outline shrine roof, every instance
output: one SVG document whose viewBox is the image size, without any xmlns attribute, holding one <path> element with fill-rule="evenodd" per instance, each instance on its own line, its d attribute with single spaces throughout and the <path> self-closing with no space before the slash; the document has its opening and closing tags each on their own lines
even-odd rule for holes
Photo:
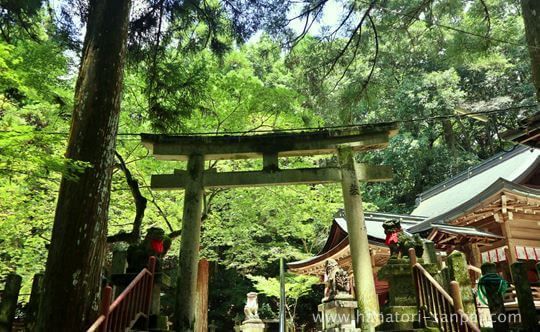
<svg viewBox="0 0 540 332">
<path fill-rule="evenodd" d="M 391 122 L 378 124 L 304 130 L 298 131 L 279 130 L 261 133 L 246 133 L 235 135 L 175 135 L 153 134 L 141 134 L 141 141 L 157 159 L 168 160 L 187 160 L 189 155 L 200 154 L 207 160 L 236 159 L 259 158 L 265 154 L 276 154 L 280 157 L 292 156 L 326 154 L 334 153 L 339 145 L 349 145 L 356 151 L 362 151 L 383 148 L 388 144 L 388 140 L 397 133 L 398 129 L 397 123 Z"/>
<path fill-rule="evenodd" d="M 470 244 L 474 243 L 480 246 L 489 246 L 505 237 L 503 236 L 471 227 L 463 226 L 454 226 L 442 224 L 432 224 L 431 231 L 427 239 L 433 241 L 437 248 L 447 251 L 453 249 L 460 248 L 465 244 Z"/>
<path fill-rule="evenodd" d="M 448 223 L 462 215 L 469 213 L 485 203 L 490 198 L 504 192 L 512 193 L 519 196 L 538 199 L 540 198 L 540 189 L 533 188 L 522 185 L 500 178 L 473 197 L 468 197 L 468 199 L 461 204 L 455 205 L 451 205 L 451 209 L 449 209 L 445 212 L 428 218 L 421 223 L 410 228 L 409 231 L 415 233 L 424 231 L 430 229 L 435 224 L 439 225 Z M 454 194 L 458 195 L 461 193 L 456 193 Z"/>
<path fill-rule="evenodd" d="M 315 256 L 299 261 L 293 262 L 286 264 L 291 268 L 298 268 L 308 266 L 329 258 L 334 254 L 339 252 L 349 245 L 348 232 L 346 219 L 342 217 L 336 217 L 333 220 L 327 241 L 319 253 Z M 382 224 L 385 220 L 396 219 L 400 220 L 402 226 L 405 230 L 425 220 L 425 217 L 387 213 L 371 212 L 365 212 L 364 215 L 368 236 L 369 243 L 376 246 L 387 247 L 384 243 L 386 236 Z"/>
<path fill-rule="evenodd" d="M 504 237 L 490 232 L 480 230 L 476 228 L 470 227 L 459 226 L 455 226 L 443 224 L 437 224 L 432 224 L 432 229 L 443 233 L 459 235 L 474 237 L 485 237 L 487 238 L 500 239 Z"/>
<path fill-rule="evenodd" d="M 519 182 L 537 169 L 540 165 L 540 150 L 524 146 L 518 146 L 513 151 L 501 153 L 487 160 L 476 166 L 472 167 L 452 178 L 422 193 L 418 197 L 418 205 L 411 213 L 415 215 L 422 215 L 430 218 L 435 218 L 442 215 L 467 202 L 484 191 L 500 178 L 509 181 Z"/>
<path fill-rule="evenodd" d="M 382 226 L 383 222 L 389 220 L 396 219 L 400 221 L 402 227 L 405 231 L 409 228 L 418 224 L 426 219 L 425 217 L 406 215 L 393 214 L 385 213 L 364 213 L 365 221 L 368 237 L 373 241 L 378 241 L 382 244 L 385 242 L 386 235 Z M 334 220 L 345 233 L 348 233 L 346 219 L 342 218 L 335 218 Z"/>
</svg>

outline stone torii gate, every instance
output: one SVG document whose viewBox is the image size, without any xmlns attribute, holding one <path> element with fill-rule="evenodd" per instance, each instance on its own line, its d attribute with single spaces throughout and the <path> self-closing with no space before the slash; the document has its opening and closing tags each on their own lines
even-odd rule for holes
<svg viewBox="0 0 540 332">
<path fill-rule="evenodd" d="M 354 162 L 354 153 L 383 148 L 387 146 L 389 138 L 397 133 L 397 125 L 393 123 L 291 133 L 287 132 L 277 132 L 239 136 L 177 136 L 142 134 L 142 142 L 158 160 L 187 161 L 187 170 L 175 170 L 173 174 L 152 175 L 151 188 L 158 190 L 185 190 L 175 312 L 175 331 L 193 331 L 195 326 L 195 315 L 197 299 L 197 281 L 203 192 L 205 188 L 232 188 L 236 187 L 324 183 L 341 182 L 351 248 L 352 266 L 359 311 L 362 322 L 362 330 L 373 330 L 379 321 L 379 309 L 375 289 L 367 234 L 363 213 L 359 181 L 384 181 L 392 179 L 392 169 L 387 166 L 371 166 Z M 278 157 L 323 155 L 321 154 L 338 154 L 338 167 L 327 167 L 292 169 L 279 169 Z M 204 160 L 225 160 L 262 158 L 264 169 L 257 171 L 219 172 L 204 169 Z"/>
</svg>

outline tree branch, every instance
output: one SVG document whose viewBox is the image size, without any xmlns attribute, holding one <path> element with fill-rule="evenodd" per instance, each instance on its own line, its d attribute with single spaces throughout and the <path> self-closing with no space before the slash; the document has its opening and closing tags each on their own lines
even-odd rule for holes
<svg viewBox="0 0 540 332">
<path fill-rule="evenodd" d="M 119 167 L 124 174 L 134 200 L 136 210 L 136 214 L 133 223 L 132 229 L 130 233 L 123 232 L 107 237 L 107 243 L 120 242 L 124 242 L 133 243 L 139 241 L 141 234 L 141 227 L 148 201 L 141 193 L 138 181 L 134 179 L 123 158 L 116 150 L 115 155 L 119 162 Z"/>
<path fill-rule="evenodd" d="M 159 213 L 163 218 L 168 227 L 171 232 L 175 232 L 171 224 L 162 208 L 159 205 L 156 200 L 156 198 L 153 192 L 149 186 L 147 186 L 143 178 L 143 183 L 145 183 L 145 188 L 149 189 L 148 190 L 148 191 L 152 197 L 152 200 L 150 201 L 157 209 Z"/>
<path fill-rule="evenodd" d="M 339 25 L 334 31 L 329 34 L 329 37 L 332 37 L 339 32 L 344 25 L 346 24 L 350 17 L 353 13 L 355 9 L 355 5 L 351 5 L 347 14 L 343 19 Z"/>
<path fill-rule="evenodd" d="M 302 17 L 307 16 L 305 15 L 310 16 L 312 12 L 313 12 L 320 9 L 321 8 L 329 1 L 327 0 L 321 0 L 314 6 L 309 8 L 302 12 L 298 15 L 288 20 L 288 23 L 290 23 L 295 20 Z"/>
<path fill-rule="evenodd" d="M 127 183 L 133 196 L 136 208 L 136 215 L 132 225 L 133 225 L 131 232 L 127 232 L 121 231 L 118 233 L 107 237 L 107 242 L 110 243 L 120 242 L 135 243 L 139 241 L 141 237 L 141 227 L 148 201 L 148 199 L 142 195 L 138 181 L 134 179 L 132 173 L 127 167 L 126 162 L 118 152 L 114 152 L 119 162 L 119 168 L 125 175 Z M 156 201 L 152 191 L 150 189 L 149 191 L 152 197 L 151 201 L 161 214 L 170 230 L 169 238 L 173 239 L 181 235 L 181 230 L 173 230 L 172 226 L 161 208 Z"/>
<path fill-rule="evenodd" d="M 180 230 L 175 230 L 177 231 L 172 231 L 168 236 L 171 240 L 179 236 L 180 236 L 182 231 Z"/>
<path fill-rule="evenodd" d="M 379 51 L 379 44 L 378 35 L 375 24 L 374 23 L 371 16 L 370 16 L 368 12 L 367 16 L 370 23 L 372 27 L 374 34 L 375 48 L 375 52 L 371 68 L 367 78 L 364 82 L 361 89 L 359 93 L 359 97 L 360 99 L 362 95 L 367 88 L 368 85 L 372 77 L 377 62 Z"/>
<path fill-rule="evenodd" d="M 344 55 L 353 41 L 357 34 L 359 39 L 360 37 L 361 28 L 365 20 L 369 15 L 369 13 L 375 5 L 375 0 L 372 0 L 369 5 L 357 26 L 353 30 L 350 37 L 345 45 L 331 61 L 331 65 L 329 70 L 325 74 L 322 79 L 324 80 L 332 73 L 337 63 Z M 356 42 L 359 43 L 359 41 Z"/>
<path fill-rule="evenodd" d="M 316 6 L 315 9 L 318 8 L 316 13 L 314 14 L 313 18 L 310 23 L 310 21 L 311 11 L 309 11 L 308 15 L 305 16 L 305 23 L 303 29 L 303 31 L 296 37 L 290 42 L 291 46 L 289 47 L 293 48 L 305 37 L 311 28 L 317 17 L 321 13 L 324 8 L 324 6 Z M 303 15 L 301 15 L 297 17 L 301 17 Z M 291 21 L 295 19 L 291 19 L 290 21 Z"/>
<path fill-rule="evenodd" d="M 488 45 L 489 45 L 489 38 L 491 30 L 491 21 L 488 7 L 484 0 L 479 0 L 484 10 L 484 21 L 486 21 L 487 26 L 486 37 Z"/>
</svg>

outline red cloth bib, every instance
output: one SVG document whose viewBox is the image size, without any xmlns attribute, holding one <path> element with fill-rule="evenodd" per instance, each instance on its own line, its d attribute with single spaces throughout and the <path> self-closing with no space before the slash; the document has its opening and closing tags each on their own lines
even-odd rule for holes
<svg viewBox="0 0 540 332">
<path fill-rule="evenodd" d="M 386 235 L 385 243 L 386 245 L 397 244 L 398 242 L 398 237 L 399 231 L 387 234 Z"/>
<path fill-rule="evenodd" d="M 162 253 L 164 249 L 163 245 L 163 241 L 161 240 L 152 240 L 151 245 L 152 249 L 158 254 L 160 254 Z"/>
</svg>

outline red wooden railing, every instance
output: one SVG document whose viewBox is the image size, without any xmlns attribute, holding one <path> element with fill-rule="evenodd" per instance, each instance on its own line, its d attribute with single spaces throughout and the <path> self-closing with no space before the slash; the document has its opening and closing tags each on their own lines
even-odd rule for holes
<svg viewBox="0 0 540 332">
<path fill-rule="evenodd" d="M 131 326 L 141 317 L 148 318 L 150 309 L 156 262 L 156 258 L 152 256 L 149 260 L 148 267 L 143 269 L 117 298 L 111 304 L 112 296 L 112 287 L 106 286 L 103 291 L 100 315 L 96 321 L 91 325 L 87 332 L 111 332 L 124 331 Z"/>
<path fill-rule="evenodd" d="M 417 259 L 413 248 L 409 253 L 413 272 L 413 276 L 417 292 L 419 308 L 422 313 L 422 324 L 426 326 L 428 317 L 434 320 L 442 332 L 480 332 L 480 330 L 469 318 L 464 311 L 459 284 L 455 280 L 450 283 L 450 295 L 416 260 Z"/>
</svg>

